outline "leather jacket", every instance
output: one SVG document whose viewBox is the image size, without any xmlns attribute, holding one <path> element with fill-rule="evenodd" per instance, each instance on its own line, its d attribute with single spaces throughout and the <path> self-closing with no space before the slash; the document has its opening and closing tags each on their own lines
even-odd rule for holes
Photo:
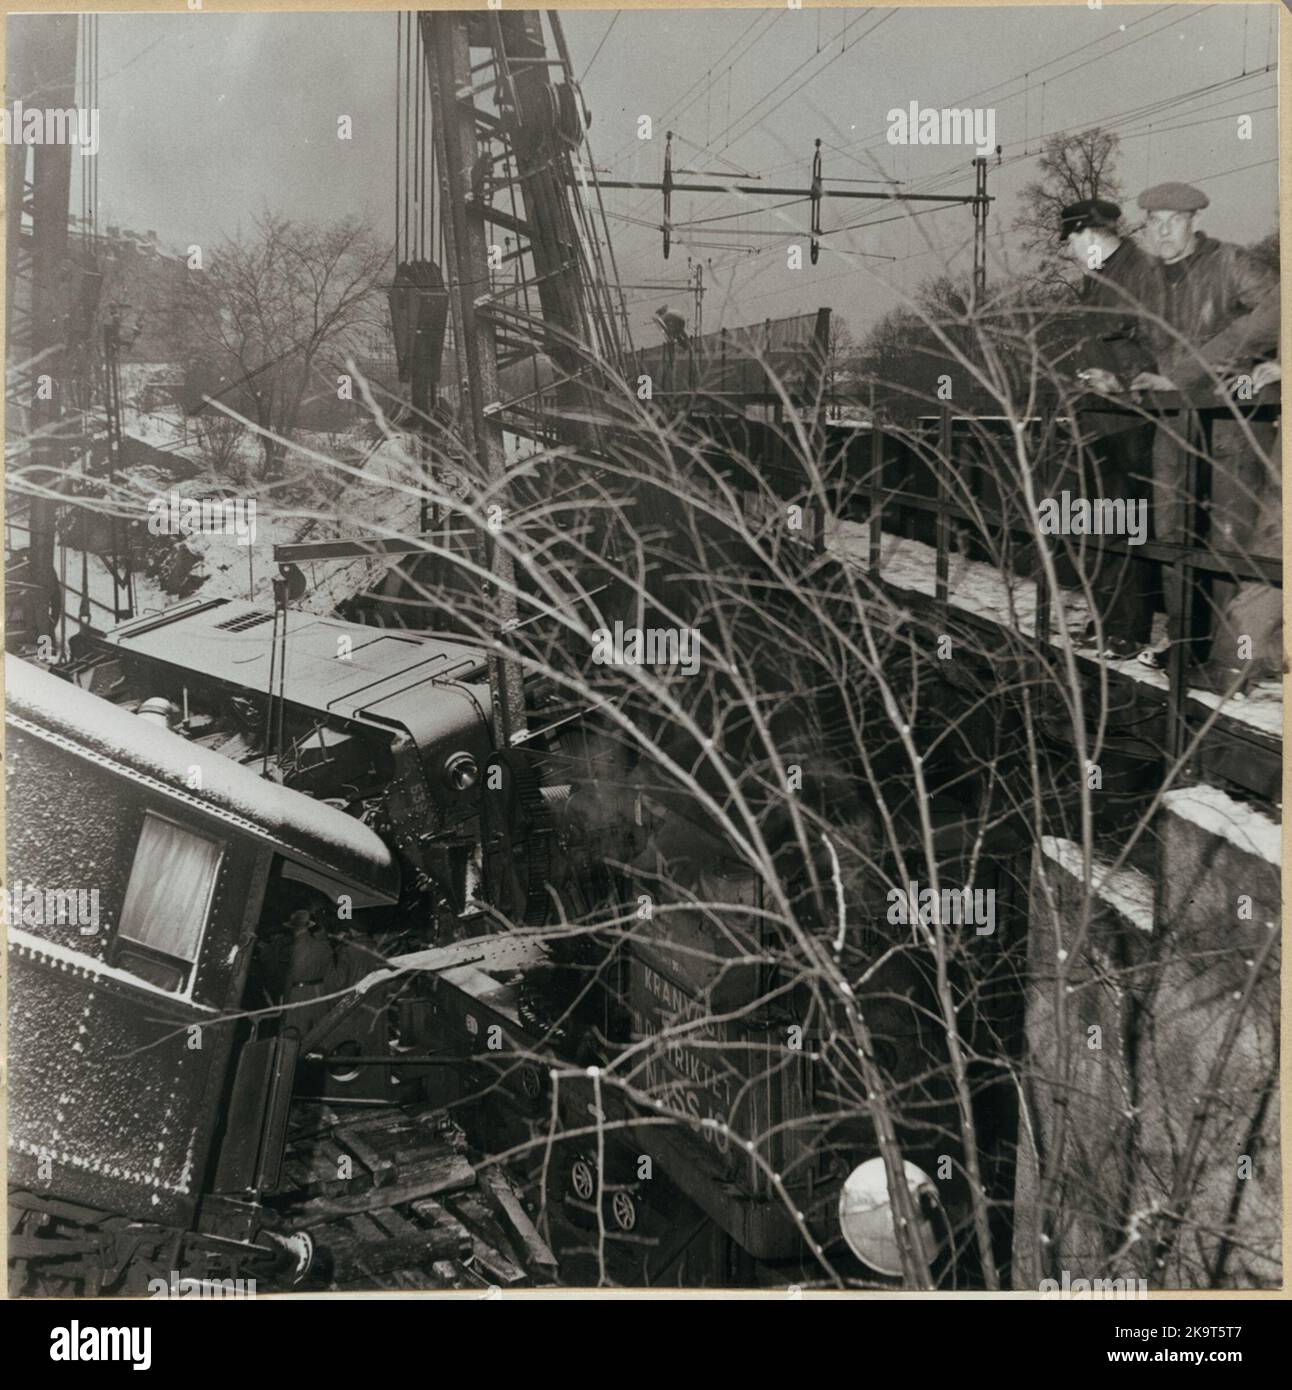
<svg viewBox="0 0 1292 1390">
<path fill-rule="evenodd" d="M 1172 331 L 1156 333 L 1161 371 L 1184 393 L 1208 387 L 1213 374 L 1223 377 L 1249 368 L 1257 361 L 1278 356 L 1280 301 L 1278 275 L 1245 248 L 1197 233 L 1194 250 L 1182 260 L 1162 267 L 1162 318 Z"/>
</svg>

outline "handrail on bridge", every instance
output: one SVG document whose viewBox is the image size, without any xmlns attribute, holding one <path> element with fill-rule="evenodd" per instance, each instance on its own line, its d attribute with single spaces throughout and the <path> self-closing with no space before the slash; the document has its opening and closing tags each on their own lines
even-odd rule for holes
<svg viewBox="0 0 1292 1390">
<path fill-rule="evenodd" d="M 1081 535 L 1081 544 L 1095 550 L 1159 560 L 1169 572 L 1163 577 L 1176 587 L 1181 601 L 1168 607 L 1167 714 L 1166 753 L 1173 759 L 1182 759 L 1188 748 L 1188 678 L 1201 576 L 1211 574 L 1283 587 L 1282 558 L 1221 551 L 1194 543 L 1154 541 L 1132 546 L 1125 537 Z M 1040 544 L 1047 539 L 1035 525 L 1007 517 L 1000 510 L 982 505 L 972 512 L 950 499 L 949 477 L 962 471 L 957 459 L 949 405 L 943 405 L 936 451 L 936 497 L 885 487 L 883 482 L 884 442 L 894 432 L 872 421 L 870 481 L 854 490 L 869 503 L 866 567 L 877 578 L 882 577 L 882 538 L 885 509 L 895 507 L 936 516 L 934 602 L 948 604 L 951 522 L 966 522 Z M 1211 468 L 1210 441 L 1212 425 L 1218 418 L 1277 419 L 1281 413 L 1277 387 L 1251 403 L 1199 402 L 1174 393 L 1155 393 L 1151 409 L 1119 406 L 1100 397 L 1099 410 L 1132 415 L 1144 420 L 1175 418 L 1186 514 L 1185 536 L 1197 537 L 1206 531 L 1203 510 L 1210 495 Z M 1036 586 L 1035 641 L 1049 642 L 1053 598 L 1046 574 L 1038 564 L 1032 578 Z"/>
</svg>

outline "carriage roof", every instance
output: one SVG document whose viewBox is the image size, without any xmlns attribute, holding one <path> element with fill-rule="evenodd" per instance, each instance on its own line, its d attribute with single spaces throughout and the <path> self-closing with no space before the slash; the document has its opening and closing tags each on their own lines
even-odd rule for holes
<svg viewBox="0 0 1292 1390">
<path fill-rule="evenodd" d="M 322 881 L 329 890 L 352 893 L 356 906 L 397 901 L 400 872 L 387 846 L 371 829 L 339 809 L 262 778 L 249 768 L 191 742 L 13 656 L 6 656 L 6 721 L 87 760 L 113 769 L 145 788 L 149 787 L 177 804 L 186 804 L 273 848 L 312 881 Z M 201 768 L 201 790 L 189 787 L 194 764 Z"/>
<path fill-rule="evenodd" d="M 487 656 L 477 647 L 403 630 L 386 630 L 292 609 L 286 613 L 286 671 L 275 670 L 274 683 L 289 703 L 327 717 L 387 728 L 403 727 L 421 748 L 431 747 L 443 729 L 444 702 L 430 698 L 435 687 L 478 686 L 477 704 L 487 703 Z M 162 664 L 254 690 L 269 689 L 275 634 L 274 611 L 223 598 L 191 601 L 126 623 L 105 634 L 107 643 Z"/>
</svg>

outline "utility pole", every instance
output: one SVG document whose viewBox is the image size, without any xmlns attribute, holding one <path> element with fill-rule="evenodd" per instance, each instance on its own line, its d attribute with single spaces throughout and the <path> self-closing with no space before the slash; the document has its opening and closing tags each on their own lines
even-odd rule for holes
<svg viewBox="0 0 1292 1390">
<path fill-rule="evenodd" d="M 703 266 L 699 261 L 691 262 L 693 269 L 691 279 L 691 288 L 693 296 L 694 310 L 694 336 L 697 340 L 703 337 L 703 301 L 705 293 Z"/>
<path fill-rule="evenodd" d="M 121 349 L 132 345 L 139 329 L 129 335 L 124 326 L 124 306 L 114 304 L 103 327 L 105 403 L 107 456 L 107 492 L 110 508 L 110 566 L 113 585 L 113 620 L 118 623 L 134 617 L 135 589 L 128 528 L 118 511 L 116 496 L 124 465 L 124 438 L 120 362 Z"/>
<path fill-rule="evenodd" d="M 692 294 L 693 304 L 692 332 L 690 336 L 688 356 L 688 382 L 691 389 L 695 388 L 696 358 L 701 349 L 703 333 L 703 300 L 705 291 L 703 277 L 703 267 L 701 263 L 688 258 L 689 273 L 688 284 Z"/>
<path fill-rule="evenodd" d="M 973 284 L 975 300 L 981 300 L 986 288 L 986 262 L 987 218 L 992 199 L 987 195 L 987 172 L 988 166 L 986 157 L 976 157 L 974 161 L 976 183 L 973 204 L 974 228 L 974 253 Z M 1001 147 L 997 145 L 996 160 L 999 165 L 1001 156 Z"/>
</svg>

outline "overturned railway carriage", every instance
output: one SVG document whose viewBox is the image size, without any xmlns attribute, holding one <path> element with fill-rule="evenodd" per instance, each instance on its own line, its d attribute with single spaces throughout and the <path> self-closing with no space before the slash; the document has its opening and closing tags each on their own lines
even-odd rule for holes
<svg viewBox="0 0 1292 1390">
<path fill-rule="evenodd" d="M 343 812 L 271 783 L 235 762 L 205 753 L 171 731 L 13 658 L 6 661 L 9 867 L 11 1001 L 9 1036 L 10 1249 L 16 1291 L 126 1291 L 150 1271 L 279 1276 L 308 1265 L 308 1242 L 280 1240 L 263 1226 L 258 1196 L 275 1185 L 300 1040 L 290 1029 L 262 1031 L 240 1015 L 262 1002 L 254 992 L 256 947 L 278 926 L 277 915 L 317 891 L 349 899 L 358 915 L 398 901 L 401 880 L 393 855 L 373 831 Z"/>
</svg>

